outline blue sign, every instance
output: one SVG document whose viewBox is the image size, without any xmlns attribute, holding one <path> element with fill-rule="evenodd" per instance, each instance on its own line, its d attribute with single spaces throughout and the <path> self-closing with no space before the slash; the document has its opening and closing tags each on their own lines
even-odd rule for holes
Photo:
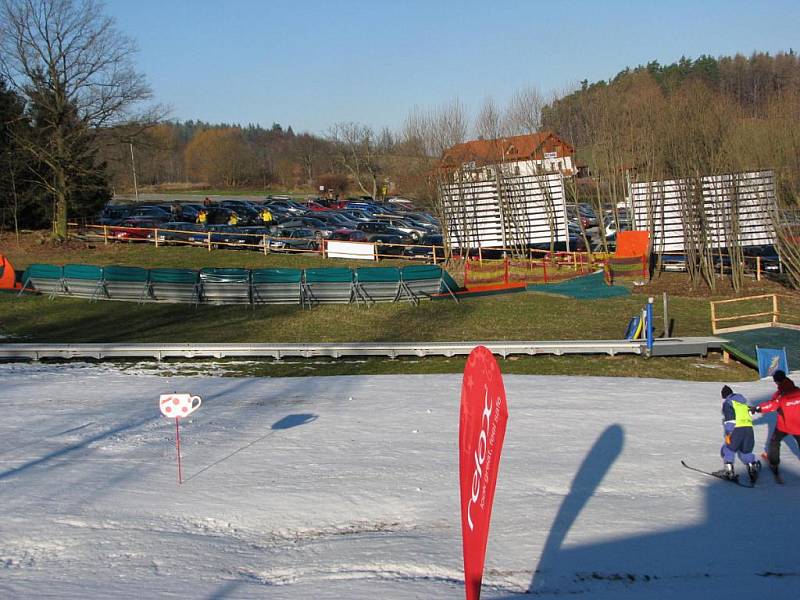
<svg viewBox="0 0 800 600">
<path fill-rule="evenodd" d="M 788 363 L 785 348 L 777 349 L 756 347 L 759 371 L 759 377 L 764 378 L 770 377 L 778 370 L 782 370 L 786 373 L 789 373 Z"/>
</svg>

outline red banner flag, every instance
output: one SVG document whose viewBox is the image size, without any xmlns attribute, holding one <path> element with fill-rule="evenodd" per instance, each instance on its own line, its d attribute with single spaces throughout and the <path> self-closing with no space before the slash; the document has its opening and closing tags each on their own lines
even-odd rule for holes
<svg viewBox="0 0 800 600">
<path fill-rule="evenodd" d="M 464 372 L 461 396 L 459 442 L 459 458 L 462 529 L 466 600 L 479 600 L 491 513 L 501 453 L 508 415 L 507 403 L 500 369 L 492 353 L 485 346 L 478 346 L 470 353 Z"/>
</svg>

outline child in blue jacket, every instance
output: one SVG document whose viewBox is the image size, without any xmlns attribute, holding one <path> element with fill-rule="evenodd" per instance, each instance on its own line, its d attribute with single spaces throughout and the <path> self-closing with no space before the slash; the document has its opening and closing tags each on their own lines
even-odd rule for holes
<svg viewBox="0 0 800 600">
<path fill-rule="evenodd" d="M 725 442 L 722 446 L 720 452 L 724 462 L 724 468 L 714 474 L 726 479 L 735 480 L 739 477 L 734 472 L 734 463 L 737 452 L 741 461 L 746 465 L 748 474 L 752 483 L 757 480 L 761 464 L 752 452 L 755 444 L 752 420 L 746 398 L 740 394 L 734 393 L 730 387 L 726 385 L 721 389 L 724 436 Z"/>
</svg>

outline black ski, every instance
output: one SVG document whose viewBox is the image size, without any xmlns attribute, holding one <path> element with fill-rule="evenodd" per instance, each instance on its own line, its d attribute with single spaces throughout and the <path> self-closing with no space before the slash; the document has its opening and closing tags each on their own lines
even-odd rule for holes
<svg viewBox="0 0 800 600">
<path fill-rule="evenodd" d="M 694 471 L 732 483 L 739 485 L 740 487 L 751 488 L 755 487 L 755 485 L 751 483 L 745 483 L 740 480 L 738 475 L 736 475 L 736 478 L 732 480 L 708 471 L 702 470 L 688 465 L 685 461 L 681 460 L 681 464 L 686 468 L 690 470 Z"/>
</svg>

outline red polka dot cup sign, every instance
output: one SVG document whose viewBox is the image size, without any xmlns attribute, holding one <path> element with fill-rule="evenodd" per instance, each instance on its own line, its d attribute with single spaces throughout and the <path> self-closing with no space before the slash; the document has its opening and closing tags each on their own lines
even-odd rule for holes
<svg viewBox="0 0 800 600">
<path fill-rule="evenodd" d="M 174 394 L 161 394 L 159 401 L 159 407 L 162 414 L 167 417 L 174 418 L 181 418 L 186 417 L 199 408 L 203 400 L 198 396 L 194 396 L 190 394 Z"/>
</svg>

